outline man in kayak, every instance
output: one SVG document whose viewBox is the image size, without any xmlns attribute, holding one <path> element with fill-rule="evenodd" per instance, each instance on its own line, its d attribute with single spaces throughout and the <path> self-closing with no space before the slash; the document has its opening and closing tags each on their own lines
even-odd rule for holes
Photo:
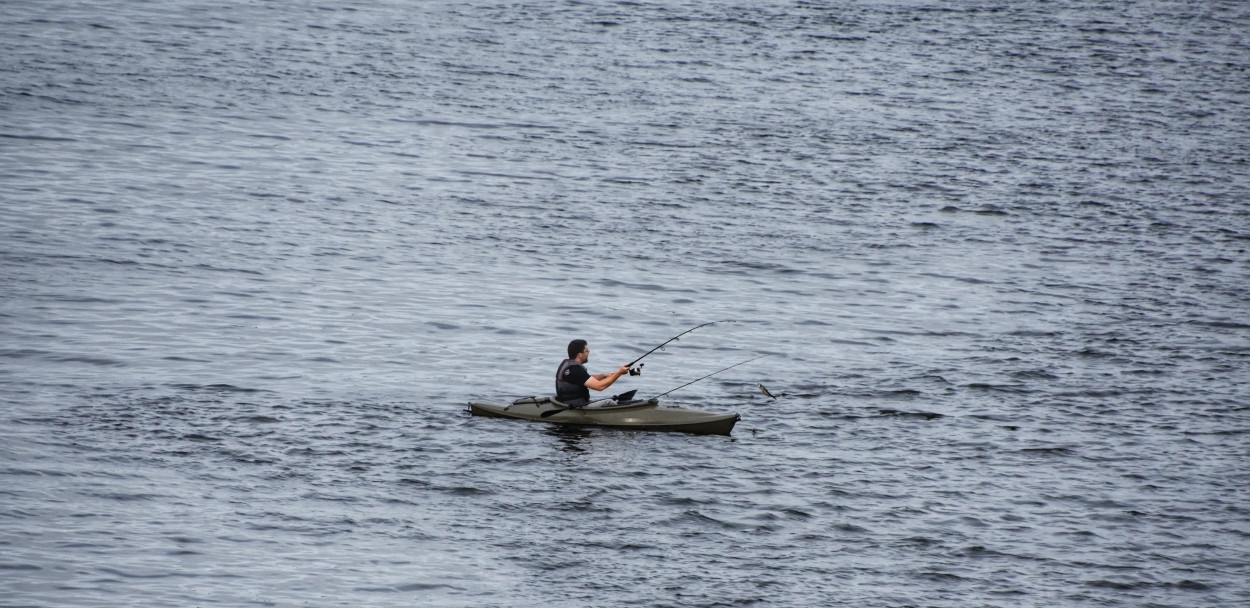
<svg viewBox="0 0 1250 608">
<path fill-rule="evenodd" d="M 568 346 L 568 358 L 563 361 L 558 368 L 556 378 L 556 400 L 571 406 L 578 407 L 587 405 L 590 401 L 590 389 L 602 391 L 608 388 L 618 379 L 629 372 L 628 363 L 610 373 L 590 375 L 584 366 L 589 360 L 589 349 L 586 340 L 577 339 L 570 342 Z"/>
</svg>

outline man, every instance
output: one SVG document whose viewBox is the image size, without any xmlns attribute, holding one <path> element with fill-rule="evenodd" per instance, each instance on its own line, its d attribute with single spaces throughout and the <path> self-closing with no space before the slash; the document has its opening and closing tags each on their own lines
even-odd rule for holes
<svg viewBox="0 0 1250 608">
<path fill-rule="evenodd" d="M 584 406 L 590 402 L 590 389 L 602 391 L 608 388 L 618 379 L 629 372 L 629 365 L 625 364 L 611 373 L 590 375 L 584 366 L 589 360 L 589 349 L 586 340 L 577 339 L 570 342 L 567 349 L 568 357 L 559 366 L 556 377 L 556 400 L 571 406 Z"/>
</svg>

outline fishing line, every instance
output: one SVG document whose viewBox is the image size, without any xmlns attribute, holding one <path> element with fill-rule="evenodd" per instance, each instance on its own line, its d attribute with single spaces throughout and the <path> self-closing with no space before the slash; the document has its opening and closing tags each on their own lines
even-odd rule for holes
<svg viewBox="0 0 1250 608">
<path fill-rule="evenodd" d="M 720 373 L 747 363 L 766 357 L 771 355 L 765 354 L 730 366 L 711 373 L 666 392 L 651 398 L 656 399 L 672 393 L 685 387 Z"/>
</svg>

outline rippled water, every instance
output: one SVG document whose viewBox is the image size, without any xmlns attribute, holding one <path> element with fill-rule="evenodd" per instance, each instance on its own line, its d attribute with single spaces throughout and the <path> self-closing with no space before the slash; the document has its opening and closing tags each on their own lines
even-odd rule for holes
<svg viewBox="0 0 1250 608">
<path fill-rule="evenodd" d="M 286 3 L 88 2 L 55 1 L 0 4 L 0 477 L 0 596 L 14 605 L 689 606 L 1250 606 L 1250 255 L 1250 8 L 1242 2 L 1041 3 L 803 2 Z M 465 402 L 545 393 L 569 338 L 589 339 L 597 372 L 633 359 L 679 331 L 717 318 L 737 321 L 701 329 L 649 358 L 645 374 L 617 384 L 652 395 L 758 354 L 772 355 L 673 393 L 674 402 L 743 414 L 732 438 L 587 430 L 466 416 Z"/>
</svg>

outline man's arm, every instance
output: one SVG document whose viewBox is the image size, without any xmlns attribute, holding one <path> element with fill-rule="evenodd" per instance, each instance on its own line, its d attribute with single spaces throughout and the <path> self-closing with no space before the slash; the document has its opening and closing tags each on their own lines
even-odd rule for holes
<svg viewBox="0 0 1250 608">
<path fill-rule="evenodd" d="M 626 364 L 609 374 L 596 374 L 587 379 L 585 383 L 585 387 L 598 391 L 602 391 L 608 388 L 618 379 L 623 375 L 627 374 L 630 367 Z"/>
</svg>

